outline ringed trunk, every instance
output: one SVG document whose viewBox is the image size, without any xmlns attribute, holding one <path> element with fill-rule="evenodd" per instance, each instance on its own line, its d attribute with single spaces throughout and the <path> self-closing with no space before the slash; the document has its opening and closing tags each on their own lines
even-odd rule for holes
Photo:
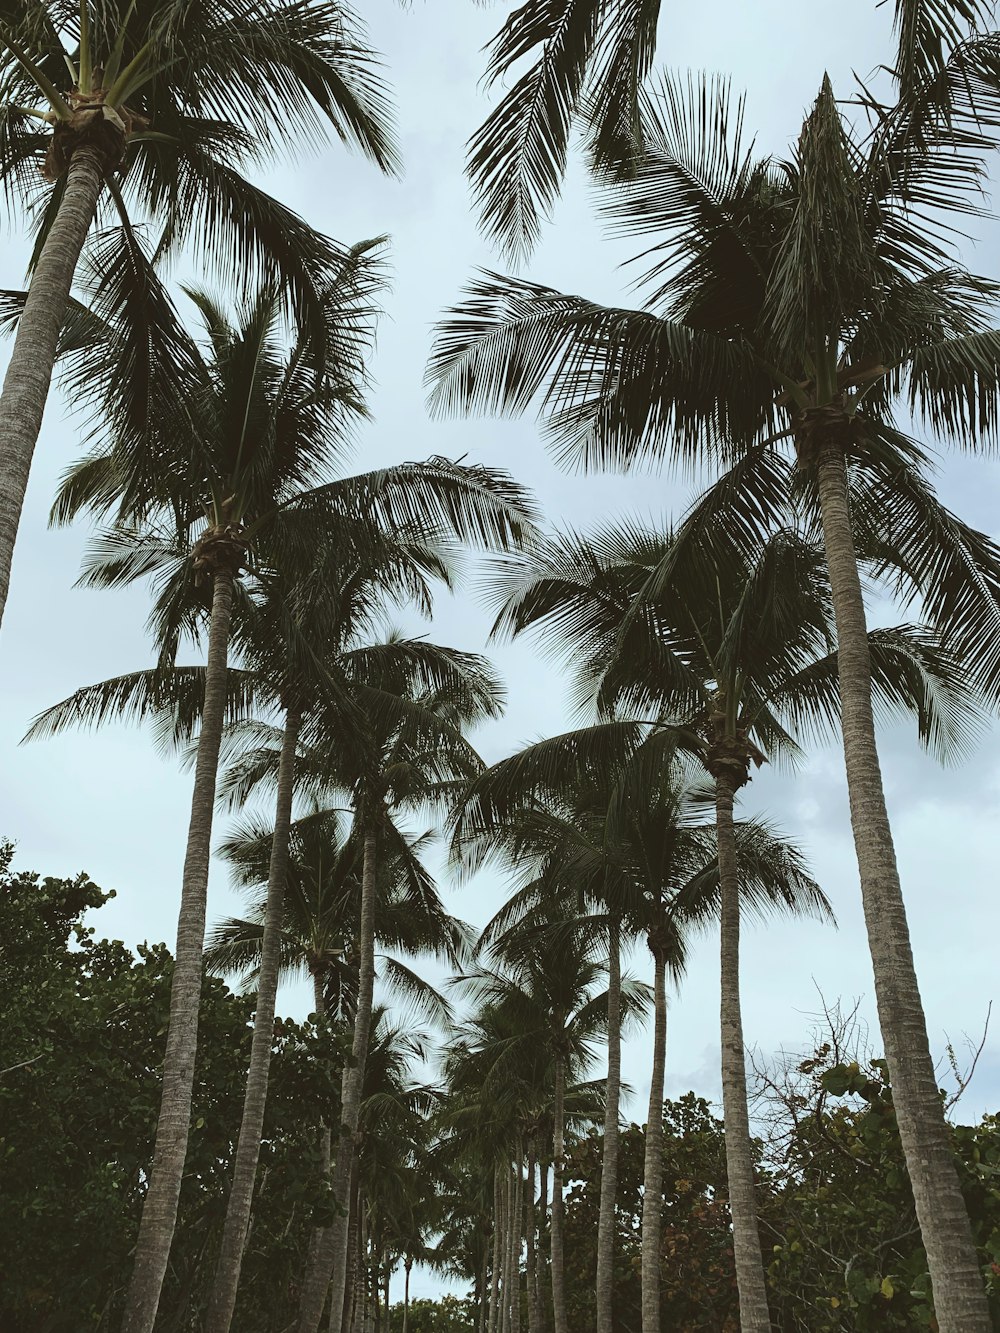
<svg viewBox="0 0 1000 1333">
<path fill-rule="evenodd" d="M 409 1301 L 409 1295 L 410 1277 L 412 1266 L 412 1260 L 408 1258 L 405 1264 L 404 1291 L 402 1329 L 402 1333 L 408 1333 Z"/>
<path fill-rule="evenodd" d="M 545 1285 L 541 1277 L 545 1262 L 545 1223 L 549 1226 L 549 1239 L 552 1235 L 552 1225 L 549 1219 L 548 1192 L 548 1163 L 543 1152 L 539 1161 L 539 1236 L 535 1252 L 535 1321 L 540 1330 L 548 1327 L 548 1321 L 545 1312 Z"/>
<path fill-rule="evenodd" d="M 287 876 L 296 751 L 300 720 L 297 709 L 287 709 L 279 763 L 275 820 L 270 860 L 258 990 L 250 1060 L 238 1146 L 215 1278 L 205 1325 L 206 1333 L 229 1333 L 235 1306 L 243 1255 L 251 1214 L 255 1179 L 261 1146 L 271 1055 L 274 1038 L 274 1016 L 282 944 L 284 887 Z"/>
<path fill-rule="evenodd" d="M 526 1266 L 526 1298 L 528 1333 L 539 1333 L 539 1319 L 537 1285 L 535 1202 L 536 1156 L 536 1140 L 533 1132 L 529 1137 L 527 1169 L 527 1185 L 525 1199 Z"/>
<path fill-rule="evenodd" d="M 821 441 L 817 457 L 817 475 L 823 534 L 836 622 L 844 750 L 851 816 L 880 1024 L 901 1140 L 932 1283 L 935 1312 L 941 1333 L 989 1333 L 991 1322 L 966 1208 L 956 1171 L 930 1049 L 880 771 L 871 699 L 871 668 L 864 606 L 851 525 L 844 447 L 838 439 Z"/>
<path fill-rule="evenodd" d="M 740 908 L 737 849 L 733 816 L 734 796 L 732 778 L 724 774 L 716 777 L 716 813 L 721 906 L 721 1068 L 727 1171 L 733 1231 L 734 1254 L 742 1333 L 770 1333 L 771 1327 L 757 1218 L 753 1172 L 753 1156 L 748 1111 L 739 978 Z"/>
<path fill-rule="evenodd" d="M 31 280 L 0 395 L 0 622 L 9 590 L 12 558 L 36 441 L 39 435 L 71 285 L 88 230 L 93 222 L 105 174 L 105 157 L 98 148 L 84 145 L 74 150 L 66 176 L 63 195 Z"/>
<path fill-rule="evenodd" d="M 198 746 L 190 820 L 183 875 L 160 1108 L 148 1189 L 144 1200 L 132 1274 L 123 1321 L 123 1333 L 152 1333 L 175 1227 L 189 1131 L 203 969 L 203 952 L 210 850 L 219 754 L 226 709 L 228 647 L 234 587 L 233 571 L 220 569 L 214 573 L 203 714 Z"/>
<path fill-rule="evenodd" d="M 660 1262 L 663 1173 L 663 1114 L 666 1030 L 666 969 L 663 947 L 658 947 L 654 952 L 654 1033 L 652 1069 L 645 1143 L 641 1249 L 641 1333 L 660 1333 Z"/>
<path fill-rule="evenodd" d="M 519 1138 L 516 1152 L 511 1227 L 511 1263 L 510 1267 L 511 1333 L 520 1333 L 520 1267 L 523 1232 L 524 1198 L 523 1163 L 523 1150 Z"/>
<path fill-rule="evenodd" d="M 504 1170 L 503 1213 L 504 1218 L 503 1233 L 504 1238 L 503 1251 L 503 1276 L 501 1280 L 500 1305 L 500 1333 L 511 1333 L 511 1268 L 512 1233 L 511 1223 L 512 1213 L 513 1179 L 508 1165 Z"/>
<path fill-rule="evenodd" d="M 335 1324 L 331 1321 L 331 1333 L 341 1333 L 347 1266 L 347 1249 L 349 1225 L 348 1194 L 359 1122 L 372 1015 L 374 982 L 374 929 L 376 880 L 377 835 L 370 826 L 365 832 L 359 934 L 359 963 L 358 996 L 352 1043 L 352 1062 L 343 1072 L 341 1113 L 342 1127 L 333 1175 L 333 1196 L 338 1212 L 317 1249 L 316 1262 L 304 1281 L 300 1304 L 298 1333 L 317 1333 L 329 1286 Z"/>
<path fill-rule="evenodd" d="M 563 1169 L 565 1104 L 565 1064 L 562 1051 L 556 1050 L 554 1065 L 554 1083 L 553 1178 L 551 1208 L 551 1245 L 550 1260 L 552 1280 L 553 1320 L 555 1333 L 569 1333 L 565 1297 L 563 1215 Z"/>
<path fill-rule="evenodd" d="M 501 1215 L 502 1207 L 501 1185 L 499 1167 L 494 1170 L 493 1242 L 489 1306 L 488 1333 L 497 1333 L 499 1322 L 500 1296 L 500 1274 L 502 1259 L 502 1236 L 503 1232 Z"/>
<path fill-rule="evenodd" d="M 614 1248 L 617 1190 L 621 1055 L 621 983 L 620 922 L 614 917 L 609 926 L 608 1017 L 608 1062 L 600 1202 L 597 1242 L 596 1297 L 596 1333 L 612 1333 Z"/>
</svg>

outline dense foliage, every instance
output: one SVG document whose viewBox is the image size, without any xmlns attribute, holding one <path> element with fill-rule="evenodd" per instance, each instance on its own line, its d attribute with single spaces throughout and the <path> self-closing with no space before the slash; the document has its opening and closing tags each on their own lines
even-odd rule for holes
<svg viewBox="0 0 1000 1333">
<path fill-rule="evenodd" d="M 66 881 L 10 870 L 10 846 L 5 847 L 0 882 L 0 974 L 6 1019 L 0 1038 L 0 1216 L 4 1277 L 0 1295 L 0 1327 L 34 1332 L 112 1327 L 120 1315 L 159 1100 L 159 1070 L 168 1013 L 172 958 L 164 944 L 141 945 L 135 954 L 120 941 L 102 939 L 83 917 L 110 897 L 84 875 Z M 258 1208 L 248 1249 L 242 1327 L 264 1333 L 293 1312 L 301 1251 L 310 1221 L 330 1208 L 318 1166 L 316 1126 L 336 1115 L 338 1084 L 330 1075 L 340 1061 L 338 1040 L 327 1024 L 282 1022 L 277 1026 Z M 163 1326 L 179 1330 L 198 1327 L 224 1210 L 225 1184 L 240 1123 L 253 1002 L 232 993 L 220 980 L 208 979 L 203 992 L 190 1150 L 168 1290 L 169 1307 L 181 1313 Z"/>
</svg>

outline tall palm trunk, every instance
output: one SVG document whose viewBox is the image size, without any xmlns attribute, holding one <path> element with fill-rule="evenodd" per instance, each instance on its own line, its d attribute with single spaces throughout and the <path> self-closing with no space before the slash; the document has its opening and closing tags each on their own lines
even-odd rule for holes
<svg viewBox="0 0 1000 1333">
<path fill-rule="evenodd" d="M 488 1333 L 497 1333 L 499 1322 L 500 1277 L 502 1258 L 502 1238 L 503 1232 L 501 1212 L 502 1204 L 500 1171 L 497 1167 L 494 1172 L 493 1242 L 492 1251 L 491 1279 L 489 1301 Z"/>
<path fill-rule="evenodd" d="M 0 618 L 1 622 L 9 589 L 12 558 L 36 441 L 40 430 L 69 293 L 86 236 L 94 217 L 104 178 L 105 157 L 96 147 L 80 146 L 72 154 L 61 201 L 32 276 L 0 396 Z"/>
<path fill-rule="evenodd" d="M 346 1330 L 353 1328 L 358 1266 L 359 1196 L 359 1163 L 356 1155 L 352 1167 L 350 1186 L 350 1211 L 348 1223 L 348 1267 L 342 1315 L 342 1327 Z M 331 1308 L 328 1324 L 333 1321 L 333 1312 Z"/>
<path fill-rule="evenodd" d="M 284 891 L 289 859 L 289 835 L 292 809 L 295 762 L 300 719 L 297 709 L 288 707 L 279 762 L 275 819 L 270 860 L 255 1020 L 242 1119 L 220 1251 L 205 1326 L 206 1333 L 228 1333 L 235 1306 L 245 1242 L 250 1220 L 255 1179 L 261 1146 L 272 1047 L 274 1039 L 274 1015 L 280 965 L 284 909 Z"/>
<path fill-rule="evenodd" d="M 489 1252 L 488 1245 L 484 1244 L 483 1262 L 478 1281 L 478 1300 L 477 1333 L 486 1333 L 487 1323 L 489 1272 Z"/>
<path fill-rule="evenodd" d="M 747 1100 L 745 1062 L 741 1012 L 739 965 L 740 935 L 740 901 L 736 839 L 733 817 L 734 793 L 732 777 L 725 774 L 716 777 L 716 809 L 721 908 L 721 1067 L 727 1172 L 733 1231 L 734 1256 L 739 1298 L 741 1333 L 770 1333 L 771 1328 L 757 1219 L 753 1173 L 753 1160 Z"/>
<path fill-rule="evenodd" d="M 123 1333 L 152 1333 L 175 1226 L 189 1130 L 203 968 L 203 951 L 211 837 L 220 746 L 226 709 L 228 647 L 235 578 L 231 568 L 215 571 L 205 682 L 205 694 L 184 867 L 160 1107 L 149 1185 L 143 1205 L 132 1276 L 123 1317 Z"/>
<path fill-rule="evenodd" d="M 404 1290 L 402 1328 L 402 1333 L 408 1333 L 409 1313 L 409 1296 L 410 1278 L 413 1260 L 408 1256 L 405 1263 Z"/>
<path fill-rule="evenodd" d="M 912 955 L 909 932 L 882 783 L 871 702 L 871 671 L 866 620 L 850 517 L 844 449 L 840 442 L 826 440 L 820 446 L 817 462 L 819 498 L 836 625 L 844 749 L 851 816 L 880 1024 L 898 1124 L 931 1279 L 936 1317 L 942 1333 L 989 1333 L 991 1320 L 944 1117 Z"/>
<path fill-rule="evenodd" d="M 523 1172 L 523 1148 L 519 1135 L 515 1158 L 511 1226 L 511 1260 L 510 1269 L 511 1333 L 520 1333 L 520 1266 L 523 1235 L 524 1191 Z"/>
<path fill-rule="evenodd" d="M 642 1210 L 641 1263 L 641 1333 L 660 1333 L 660 1262 L 663 1168 L 663 1114 L 666 1032 L 666 974 L 664 947 L 656 947 L 654 951 L 654 1028 L 653 1055 L 644 1158 L 644 1189 Z"/>
<path fill-rule="evenodd" d="M 621 984 L 620 921 L 614 916 L 609 924 L 608 1015 L 608 1062 L 600 1202 L 597 1241 L 596 1292 L 596 1333 L 612 1333 L 614 1252 L 618 1165 L 618 1148 L 621 1066 Z"/>
<path fill-rule="evenodd" d="M 359 959 L 358 995 L 353 1034 L 351 1063 L 345 1068 L 342 1081 L 341 1132 L 333 1175 L 333 1196 L 338 1212 L 317 1249 L 316 1261 L 304 1282 L 300 1300 L 298 1333 L 317 1333 L 328 1290 L 338 1323 L 331 1322 L 332 1333 L 341 1333 L 347 1265 L 347 1247 L 349 1223 L 347 1201 L 359 1122 L 372 1015 L 374 982 L 374 922 L 375 914 L 377 835 L 370 825 L 365 831 L 358 949 Z"/>
<path fill-rule="evenodd" d="M 536 1258 L 536 1298 L 537 1302 L 536 1319 L 539 1330 L 547 1327 L 548 1323 L 545 1308 L 545 1285 L 542 1280 L 542 1270 L 545 1258 L 544 1232 L 550 1215 L 548 1194 L 549 1186 L 549 1166 L 543 1151 L 539 1163 L 539 1221 L 538 1242 Z M 549 1222 L 549 1235 L 551 1239 L 551 1226 Z"/>
<path fill-rule="evenodd" d="M 536 1139 L 533 1131 L 528 1138 L 527 1182 L 525 1200 L 526 1265 L 526 1297 L 528 1333 L 540 1333 L 537 1285 L 535 1198 L 536 1160 Z"/>
<path fill-rule="evenodd" d="M 320 1154 L 321 1171 L 324 1181 L 329 1182 L 331 1170 L 331 1134 L 329 1125 L 320 1125 L 318 1143 Z M 307 1249 L 304 1273 L 309 1274 L 318 1261 L 318 1255 L 325 1229 L 317 1226 L 311 1233 Z M 312 970 L 311 976 L 313 988 L 313 1010 L 318 1015 L 323 1015 L 325 1004 L 324 978 L 318 970 Z"/>
<path fill-rule="evenodd" d="M 512 1282 L 511 1277 L 512 1257 L 513 1175 L 508 1165 L 504 1174 L 503 1199 L 503 1254 L 501 1322 L 501 1333 L 511 1333 L 512 1308 L 511 1301 Z"/>
<path fill-rule="evenodd" d="M 563 1169 L 565 1102 L 565 1061 L 561 1049 L 555 1051 L 554 1070 L 553 1176 L 551 1210 L 551 1247 L 550 1258 L 553 1305 L 553 1321 L 555 1333 L 569 1333 L 565 1297 L 563 1215 Z"/>
</svg>

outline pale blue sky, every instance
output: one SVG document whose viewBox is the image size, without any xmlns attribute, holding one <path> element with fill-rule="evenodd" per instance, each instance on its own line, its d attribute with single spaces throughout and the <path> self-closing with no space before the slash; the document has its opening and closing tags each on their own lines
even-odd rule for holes
<svg viewBox="0 0 1000 1333">
<path fill-rule="evenodd" d="M 585 527 L 621 511 L 656 517 L 683 508 L 693 483 L 668 477 L 566 476 L 545 455 L 532 422 L 429 421 L 421 383 L 431 324 L 477 264 L 499 266 L 477 234 L 462 173 L 464 140 L 483 117 L 480 49 L 504 13 L 460 0 L 400 8 L 382 0 L 366 15 L 398 93 L 406 176 L 389 182 L 338 149 L 273 172 L 267 183 L 283 200 L 343 242 L 390 232 L 395 280 L 379 340 L 374 420 L 355 459 L 358 468 L 438 453 L 506 467 L 535 490 L 549 519 Z M 105 594 L 72 590 L 85 531 L 46 531 L 45 518 L 57 476 L 80 449 L 78 425 L 58 394 L 50 402 L 31 480 L 0 647 L 0 831 L 19 841 L 18 863 L 51 875 L 83 870 L 119 895 L 97 918 L 103 930 L 129 941 L 174 938 L 191 777 L 154 755 L 147 736 L 120 726 L 17 748 L 29 718 L 79 685 L 146 664 L 145 593 Z M 994 736 L 963 769 L 943 771 L 894 732 L 885 745 L 886 782 L 932 1043 L 941 1054 L 946 1038 L 979 1031 L 995 990 L 996 857 L 1000 779 Z M 743 967 L 745 1036 L 765 1052 L 803 1045 L 819 996 L 857 998 L 877 1034 L 841 759 L 832 749 L 817 753 L 793 780 L 764 770 L 754 781 L 748 804 L 767 811 L 801 841 L 840 918 L 839 931 L 808 923 L 748 931 Z M 828 68 L 840 96 L 849 96 L 852 69 L 864 77 L 890 55 L 889 7 L 853 0 L 829 6 L 795 0 L 716 0 L 712 5 L 664 5 L 660 54 L 669 66 L 727 71 L 749 93 L 747 122 L 762 150 L 784 151 Z M 627 252 L 603 240 L 589 215 L 586 186 L 577 169 L 528 272 L 535 279 L 600 300 L 625 301 L 627 281 L 616 267 Z M 693 952 L 687 983 L 670 1016 L 667 1088 L 718 1097 L 716 939 L 708 935 Z M 492 650 L 511 694 L 507 715 L 481 735 L 483 753 L 491 760 L 570 723 L 562 680 L 527 642 Z M 997 535 L 998 464 L 945 455 L 940 480 L 945 500 L 969 521 Z M 467 593 L 439 604 L 432 632 L 439 641 L 482 650 L 489 617 Z M 1000 1103 L 1000 1039 L 991 1036 L 963 1110 L 970 1116 Z M 481 925 L 502 900 L 499 878 L 486 875 L 446 898 L 455 913 Z M 642 1120 L 648 1087 L 648 1035 L 628 1042 L 624 1074 L 637 1093 L 630 1114 Z M 971 267 L 999 277 L 997 230 L 990 226 L 963 251 Z M 16 235 L 0 254 L 0 287 L 21 286 L 27 249 Z M 224 868 L 213 868 L 209 919 L 232 909 Z M 308 997 L 291 990 L 278 1001 L 287 1011 L 306 1012 Z M 414 1295 L 437 1284 L 421 1278 Z"/>
</svg>

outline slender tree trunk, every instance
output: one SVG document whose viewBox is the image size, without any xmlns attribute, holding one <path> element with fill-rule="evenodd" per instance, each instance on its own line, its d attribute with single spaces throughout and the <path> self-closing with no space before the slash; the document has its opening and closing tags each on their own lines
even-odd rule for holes
<svg viewBox="0 0 1000 1333">
<path fill-rule="evenodd" d="M 149 1184 L 143 1206 L 133 1268 L 122 1327 L 124 1333 L 152 1333 L 175 1227 L 189 1130 L 203 968 L 203 952 L 211 838 L 219 753 L 226 708 L 228 647 L 234 587 L 232 572 L 215 572 L 205 683 L 205 694 L 184 867 L 160 1107 Z"/>
<path fill-rule="evenodd" d="M 377 840 L 375 831 L 370 826 L 365 834 L 359 936 L 359 970 L 358 997 L 352 1044 L 352 1063 L 344 1070 L 341 1114 L 342 1128 L 333 1177 L 334 1202 L 339 1211 L 318 1248 L 317 1260 L 303 1285 L 300 1306 L 298 1333 L 317 1333 L 328 1286 L 331 1290 L 332 1307 L 341 1325 L 346 1279 L 348 1227 L 348 1190 L 359 1122 L 372 1013 L 374 981 L 374 934 Z M 333 1327 L 331 1333 L 341 1333 L 341 1327 Z"/>
<path fill-rule="evenodd" d="M 402 1333 L 408 1333 L 409 1311 L 409 1298 L 410 1278 L 412 1266 L 412 1259 L 407 1257 L 405 1264 L 404 1290 L 402 1328 Z"/>
<path fill-rule="evenodd" d="M 331 1133 L 328 1125 L 320 1125 L 318 1143 L 320 1154 L 321 1170 L 324 1181 L 329 1182 L 331 1170 Z M 318 1261 L 318 1254 L 325 1231 L 323 1227 L 316 1227 L 312 1230 L 309 1240 L 304 1270 L 307 1276 Z M 322 975 L 314 971 L 311 978 L 313 987 L 314 1002 L 313 1009 L 317 1015 L 323 1015 L 325 1004 L 324 983 Z"/>
<path fill-rule="evenodd" d="M 284 911 L 284 891 L 289 859 L 289 838 L 293 797 L 296 751 L 300 721 L 297 709 L 287 708 L 279 763 L 274 831 L 272 840 L 254 1030 L 241 1126 L 219 1257 L 205 1325 L 205 1333 L 229 1333 L 235 1306 L 245 1243 L 250 1220 L 255 1180 L 261 1147 L 271 1054 L 274 1040 L 274 1015 L 280 966 Z"/>
<path fill-rule="evenodd" d="M 488 1245 L 484 1244 L 484 1250 L 482 1267 L 478 1283 L 478 1302 L 477 1333 L 486 1333 L 487 1325 L 489 1270 L 489 1252 Z"/>
<path fill-rule="evenodd" d="M 727 1171 L 733 1231 L 734 1256 L 739 1298 L 741 1333 L 770 1333 L 771 1327 L 755 1200 L 752 1141 L 750 1135 L 741 1011 L 739 963 L 740 937 L 740 897 L 735 829 L 733 818 L 734 792 L 731 777 L 724 775 L 716 777 L 716 807 L 721 906 L 721 1066 Z"/>
<path fill-rule="evenodd" d="M 565 1296 L 563 1218 L 563 1162 L 565 1122 L 565 1061 L 562 1052 L 556 1050 L 554 1064 L 554 1083 L 553 1181 L 552 1185 L 550 1254 L 553 1306 L 554 1333 L 569 1333 Z"/>
<path fill-rule="evenodd" d="M 489 1306 L 488 1333 L 497 1333 L 499 1321 L 500 1276 L 502 1256 L 501 1181 L 499 1167 L 494 1170 L 493 1242 Z"/>
<path fill-rule="evenodd" d="M 536 1157 L 537 1148 L 534 1132 L 529 1137 L 527 1172 L 527 1186 L 525 1199 L 526 1267 L 526 1298 L 528 1333 L 540 1333 L 539 1322 L 537 1283 L 535 1201 Z"/>
<path fill-rule="evenodd" d="M 8 596 L 13 552 L 34 451 L 42 421 L 70 289 L 85 239 L 95 214 L 104 178 L 103 156 L 97 149 L 83 146 L 73 153 L 66 177 L 64 193 L 31 279 L 0 396 L 0 622 Z"/>
<path fill-rule="evenodd" d="M 350 1186 L 350 1210 L 348 1230 L 348 1267 L 342 1316 L 344 1330 L 352 1330 L 354 1319 L 354 1309 L 359 1259 L 358 1255 L 359 1209 L 360 1204 L 359 1163 L 356 1156 L 352 1166 Z M 333 1321 L 332 1308 L 329 1321 Z"/>
<path fill-rule="evenodd" d="M 621 1063 L 621 989 L 620 922 L 614 917 L 609 924 L 608 1041 L 608 1061 L 600 1201 L 597 1243 L 596 1296 L 596 1333 L 612 1333 L 615 1223 L 616 1214 Z"/>
<path fill-rule="evenodd" d="M 641 1333 L 660 1333 L 660 1262 L 663 1173 L 663 1111 L 666 1037 L 666 991 L 665 960 L 663 948 L 654 949 L 654 1036 L 651 1081 L 645 1143 L 641 1251 Z"/>
<path fill-rule="evenodd" d="M 542 1280 L 542 1270 L 545 1259 L 545 1250 L 544 1237 L 546 1224 L 549 1220 L 549 1168 L 543 1152 L 539 1162 L 539 1228 L 536 1261 L 536 1291 L 537 1307 L 536 1318 L 539 1331 L 548 1327 L 548 1321 L 545 1306 L 545 1295 L 546 1285 Z M 551 1238 L 551 1228 L 549 1224 L 549 1235 Z"/>
<path fill-rule="evenodd" d="M 511 1250 L 512 1178 L 509 1165 L 505 1167 L 502 1191 L 502 1214 L 503 1218 L 502 1235 L 502 1273 L 500 1333 L 510 1333 L 511 1317 L 510 1291 L 511 1287 Z"/>
<path fill-rule="evenodd" d="M 844 449 L 837 442 L 821 445 L 817 467 L 822 526 L 836 621 L 843 736 L 851 815 L 882 1038 L 891 1081 L 894 1106 L 931 1278 L 936 1317 L 942 1333 L 987 1333 L 992 1324 L 944 1117 L 912 955 L 909 932 L 882 783 L 871 702 L 871 669 L 864 606 L 852 533 Z"/>
<path fill-rule="evenodd" d="M 523 1145 L 519 1135 L 516 1149 L 513 1201 L 511 1228 L 512 1237 L 511 1246 L 511 1333 L 520 1333 L 520 1268 L 523 1233 L 524 1199 L 523 1162 Z"/>
</svg>

